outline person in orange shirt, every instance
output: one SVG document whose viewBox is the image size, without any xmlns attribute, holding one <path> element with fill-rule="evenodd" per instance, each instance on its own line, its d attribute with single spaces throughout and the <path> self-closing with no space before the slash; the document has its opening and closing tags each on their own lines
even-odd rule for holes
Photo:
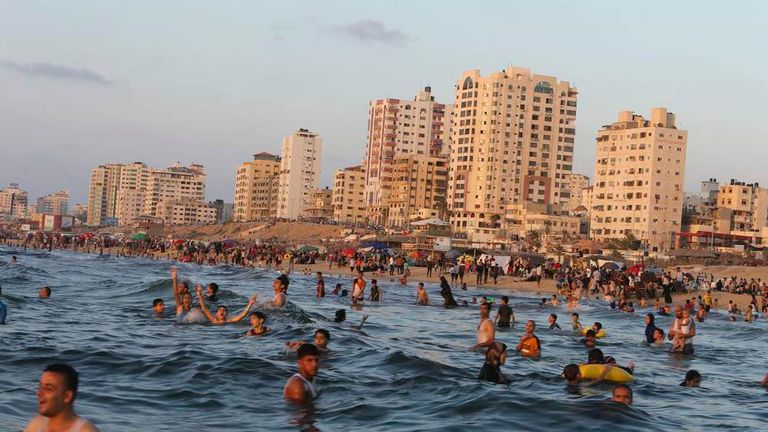
<svg viewBox="0 0 768 432">
<path fill-rule="evenodd" d="M 525 333 L 522 337 L 516 348 L 520 353 L 522 357 L 532 357 L 536 358 L 541 356 L 541 346 L 540 341 L 534 333 L 535 329 L 535 323 L 532 319 L 526 322 Z"/>
</svg>

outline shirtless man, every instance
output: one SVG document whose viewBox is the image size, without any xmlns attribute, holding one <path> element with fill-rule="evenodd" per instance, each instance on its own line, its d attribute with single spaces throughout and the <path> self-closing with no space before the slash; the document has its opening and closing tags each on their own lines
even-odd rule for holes
<svg viewBox="0 0 768 432">
<path fill-rule="evenodd" d="M 317 277 L 316 296 L 317 298 L 321 298 L 325 297 L 325 283 L 323 277 L 322 272 L 317 272 Z"/>
<path fill-rule="evenodd" d="M 353 289 L 352 299 L 353 303 L 360 302 L 364 300 L 364 294 L 366 286 L 366 282 L 362 272 L 358 272 L 358 275 L 354 282 Z"/>
<path fill-rule="evenodd" d="M 29 432 L 52 432 L 56 431 L 77 432 L 98 432 L 97 428 L 87 420 L 77 415 L 74 410 L 74 403 L 77 393 L 79 377 L 74 368 L 65 364 L 53 364 L 46 367 L 40 379 L 40 385 L 37 393 L 38 405 L 38 415 L 31 420 L 24 431 Z"/>
<path fill-rule="evenodd" d="M 678 304 L 674 308 L 676 319 L 671 324 L 667 336 L 669 340 L 673 340 L 678 337 L 682 337 L 682 354 L 691 355 L 694 353 L 693 342 L 693 337 L 696 335 L 695 322 L 689 318 L 690 325 L 683 329 L 681 324 L 684 319 L 682 306 Z"/>
<path fill-rule="evenodd" d="M 220 325 L 236 323 L 242 320 L 248 313 L 255 302 L 256 294 L 253 295 L 246 306 L 240 314 L 231 318 L 228 317 L 228 308 L 225 306 L 220 306 L 217 308 L 216 315 L 212 314 L 205 303 L 205 299 L 200 285 L 197 285 L 196 290 L 201 309 L 206 318 L 214 325 Z"/>
<path fill-rule="evenodd" d="M 318 359 L 319 351 L 317 347 L 311 344 L 302 344 L 297 351 L 297 358 L 298 372 L 289 378 L 284 389 L 284 395 L 285 399 L 291 402 L 299 404 L 305 404 L 311 401 L 317 397 L 317 389 L 315 388 L 314 379 L 318 371 Z"/>
<path fill-rule="evenodd" d="M 490 346 L 495 340 L 495 329 L 494 322 L 489 318 L 491 309 L 491 304 L 486 302 L 480 305 L 480 322 L 477 328 L 477 343 L 470 348 L 470 351 L 476 351 L 480 348 L 484 348 Z"/>
<path fill-rule="evenodd" d="M 632 389 L 628 386 L 624 384 L 620 384 L 613 388 L 612 397 L 611 401 L 618 403 L 623 404 L 628 406 L 632 404 L 633 400 L 633 394 Z"/>
<path fill-rule="evenodd" d="M 427 292 L 424 287 L 424 286 L 423 282 L 419 282 L 417 290 L 417 293 L 416 304 L 423 305 L 429 305 L 429 300 Z"/>
</svg>

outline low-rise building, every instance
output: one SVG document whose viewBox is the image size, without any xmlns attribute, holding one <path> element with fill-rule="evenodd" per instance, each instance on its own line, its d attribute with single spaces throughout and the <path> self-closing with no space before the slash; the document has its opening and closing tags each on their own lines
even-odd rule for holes
<svg viewBox="0 0 768 432">
<path fill-rule="evenodd" d="M 558 210 L 559 206 L 548 204 L 527 202 L 507 205 L 504 219 L 506 232 L 511 236 L 524 237 L 531 232 L 538 232 L 544 238 L 576 238 L 580 236 L 580 217 L 572 216 L 563 211 Z"/>
<path fill-rule="evenodd" d="M 324 221 L 332 219 L 334 214 L 333 203 L 333 192 L 334 191 L 327 187 L 322 189 L 317 189 L 311 192 L 310 202 L 308 207 L 304 211 L 304 217 L 316 221 Z"/>
<path fill-rule="evenodd" d="M 194 200 L 170 199 L 164 199 L 157 202 L 156 211 L 157 217 L 163 220 L 166 226 L 173 225 L 208 225 L 217 223 L 217 213 L 216 208 L 199 201 Z"/>
</svg>

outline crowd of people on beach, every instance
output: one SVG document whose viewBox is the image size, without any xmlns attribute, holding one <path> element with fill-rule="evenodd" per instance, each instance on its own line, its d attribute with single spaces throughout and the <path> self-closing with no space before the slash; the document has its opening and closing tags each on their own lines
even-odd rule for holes
<svg viewBox="0 0 768 432">
<path fill-rule="evenodd" d="M 648 308 L 650 299 L 655 300 L 654 313 L 646 313 L 643 343 L 653 346 L 664 346 L 671 340 L 670 352 L 685 356 L 694 355 L 693 339 L 697 336 L 696 323 L 704 323 L 711 308 L 718 306 L 711 291 L 747 293 L 754 299 L 747 312 L 750 321 L 766 311 L 768 289 L 763 281 L 732 278 L 715 280 L 712 276 L 683 274 L 679 268 L 671 272 L 662 272 L 651 280 L 621 269 L 607 269 L 591 266 L 580 268 L 546 263 L 536 266 L 518 260 L 506 273 L 492 258 L 479 260 L 428 259 L 428 277 L 438 277 L 444 308 L 470 306 L 466 301 L 458 302 L 453 295 L 453 287 L 466 288 L 465 276 L 472 273 L 478 286 L 505 273 L 517 274 L 520 278 L 537 280 L 548 277 L 555 280 L 558 292 L 542 299 L 540 305 L 552 309 L 546 316 L 549 330 L 565 333 L 558 321 L 557 311 L 563 309 L 571 311 L 571 334 L 584 337 L 576 342 L 588 349 L 586 361 L 567 364 L 561 374 L 569 386 L 593 385 L 604 382 L 614 383 L 611 400 L 628 405 L 633 402 L 633 393 L 628 384 L 633 378 L 635 366 L 631 361 L 624 367 L 598 347 L 599 341 L 607 336 L 607 331 L 599 321 L 585 327 L 577 310 L 580 302 L 588 298 L 600 299 L 617 312 L 634 313 L 636 308 Z M 231 315 L 227 305 L 217 305 L 219 286 L 213 282 L 203 285 L 197 284 L 193 293 L 189 282 L 181 280 L 176 269 L 172 268 L 170 276 L 177 324 L 224 325 L 238 323 L 248 318 L 249 326 L 243 337 L 260 337 L 269 333 L 267 310 L 284 308 L 288 301 L 289 276 L 299 255 L 273 245 L 240 246 L 228 248 L 216 244 L 200 250 L 192 244 L 166 244 L 149 240 L 139 247 L 124 248 L 120 256 L 150 256 L 155 258 L 169 247 L 177 253 L 167 258 L 204 265 L 216 265 L 224 262 L 242 266 L 257 265 L 284 270 L 272 281 L 273 299 L 258 304 L 256 294 L 252 295 L 241 311 Z M 407 277 L 407 261 L 401 256 L 382 255 L 375 257 L 357 255 L 340 259 L 337 251 L 323 256 L 312 254 L 311 259 L 327 259 L 330 268 L 348 266 L 354 275 L 349 289 L 339 283 L 327 294 L 323 272 L 316 272 L 315 296 L 320 299 L 330 295 L 349 298 L 352 309 L 361 310 L 365 301 L 380 302 L 383 296 L 376 277 L 393 276 Z M 32 420 L 26 430 L 31 431 L 67 430 L 80 431 L 96 430 L 94 426 L 74 413 L 78 374 L 70 365 L 54 364 L 44 370 L 38 393 L 39 415 Z M 514 326 L 517 321 L 508 296 L 501 296 L 494 316 L 495 299 L 473 297 L 472 304 L 478 304 L 480 319 L 476 329 L 475 343 L 468 349 L 481 352 L 485 356 L 478 379 L 498 384 L 510 384 L 501 369 L 509 354 L 507 345 L 499 339 L 496 330 Z M 332 334 L 327 328 L 317 328 L 311 342 L 287 341 L 285 349 L 296 354 L 298 372 L 287 379 L 283 392 L 286 400 L 301 404 L 310 402 L 319 395 L 315 382 L 321 358 L 327 353 Z M 521 358 L 542 359 L 543 344 L 536 334 L 537 323 L 529 319 L 514 350 Z M 429 294 L 423 282 L 416 285 L 414 305 L 430 305 Z M 682 304 L 672 304 L 671 292 L 691 293 L 697 289 L 705 294 L 691 297 Z M 703 377 L 695 370 L 689 370 L 680 386 L 699 386 Z M 165 300 L 157 297 L 152 304 L 152 312 L 156 318 L 166 318 Z M 673 320 L 666 332 L 655 325 L 657 316 L 669 316 Z M 332 321 L 346 324 L 346 310 L 338 309 Z M 41 287 L 37 296 L 44 299 L 52 297 L 51 287 Z M 359 325 L 346 325 L 346 329 L 361 330 L 368 317 L 364 314 Z M 0 323 L 5 323 L 7 307 L 0 300 Z M 738 308 L 731 304 L 728 310 L 730 318 L 738 314 Z M 54 246 L 32 242 L 24 245 L 31 247 Z M 768 384 L 768 374 L 762 384 Z M 758 295 L 762 301 L 758 309 Z M 88 245 L 79 243 L 74 248 Z"/>
</svg>

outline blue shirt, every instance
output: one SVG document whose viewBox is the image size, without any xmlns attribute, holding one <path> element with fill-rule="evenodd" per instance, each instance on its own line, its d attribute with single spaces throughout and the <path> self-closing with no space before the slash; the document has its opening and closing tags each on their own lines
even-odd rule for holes
<svg viewBox="0 0 768 432">
<path fill-rule="evenodd" d="M 5 321 L 7 313 L 7 308 L 5 304 L 1 301 L 0 302 L 0 324 L 5 324 Z"/>
</svg>

